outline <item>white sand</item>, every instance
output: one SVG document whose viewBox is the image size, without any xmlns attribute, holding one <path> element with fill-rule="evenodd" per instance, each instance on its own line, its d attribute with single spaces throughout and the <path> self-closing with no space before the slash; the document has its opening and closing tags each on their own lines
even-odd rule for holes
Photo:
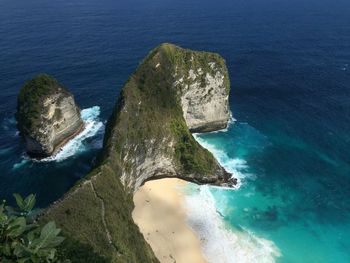
<svg viewBox="0 0 350 263">
<path fill-rule="evenodd" d="M 184 198 L 179 188 L 185 185 L 187 182 L 177 179 L 170 178 L 146 182 L 135 194 L 134 197 L 135 208 L 133 212 L 133 218 L 136 224 L 138 225 L 146 240 L 151 246 L 155 254 L 161 263 L 207 263 L 203 255 L 200 241 L 191 229 L 186 222 L 186 211 L 184 202 Z"/>
</svg>

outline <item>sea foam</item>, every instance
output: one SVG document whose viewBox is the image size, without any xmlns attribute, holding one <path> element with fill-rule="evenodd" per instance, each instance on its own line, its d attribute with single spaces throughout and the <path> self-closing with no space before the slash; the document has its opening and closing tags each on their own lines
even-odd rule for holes
<svg viewBox="0 0 350 263">
<path fill-rule="evenodd" d="M 49 162 L 53 161 L 60 162 L 68 158 L 91 149 L 101 148 L 102 145 L 104 126 L 103 122 L 99 119 L 100 111 L 100 106 L 93 106 L 93 107 L 81 110 L 81 117 L 85 125 L 85 126 L 82 132 L 72 139 L 66 144 L 54 155 L 47 158 L 42 159 L 38 160 L 29 158 L 26 154 L 23 154 L 22 159 L 19 163 L 15 163 L 12 169 L 15 170 L 20 168 L 27 164 L 29 161 L 40 162 Z M 86 143 L 86 139 L 90 138 L 98 135 L 98 141 Z"/>
<path fill-rule="evenodd" d="M 185 195 L 186 208 L 188 209 L 187 218 L 189 226 L 196 232 L 201 241 L 205 257 L 211 263 L 273 263 L 277 257 L 281 255 L 279 250 L 272 241 L 259 237 L 247 229 L 242 229 L 236 230 L 228 226 L 224 221 L 221 214 L 217 210 L 214 198 L 210 191 L 210 186 L 196 186 L 191 183 L 191 193 Z"/>
<path fill-rule="evenodd" d="M 208 262 L 213 263 L 273 263 L 277 257 L 281 256 L 279 249 L 272 241 L 259 237 L 251 231 L 240 226 L 230 226 L 224 221 L 223 214 L 218 211 L 215 199 L 210 190 L 211 186 L 198 186 L 190 184 L 190 191 L 185 195 L 186 205 L 188 211 L 187 216 L 189 225 L 198 235 L 202 243 L 203 250 Z M 195 139 L 205 148 L 212 152 L 215 157 L 223 167 L 233 175 L 239 182 L 236 191 L 241 185 L 245 178 L 255 177 L 248 172 L 248 166 L 245 160 L 237 158 L 230 158 L 226 152 L 197 135 L 194 135 Z M 220 191 L 234 191 L 236 190 L 222 188 Z"/>
<path fill-rule="evenodd" d="M 210 151 L 224 168 L 229 172 L 231 173 L 233 177 L 238 179 L 237 187 L 235 188 L 239 188 L 244 180 L 244 179 L 249 178 L 251 179 L 254 178 L 254 175 L 248 172 L 248 167 L 246 161 L 242 159 L 238 158 L 230 158 L 226 152 L 212 144 L 209 143 L 202 138 L 195 134 L 194 133 L 194 137 L 200 144 L 200 145 Z"/>
<path fill-rule="evenodd" d="M 94 136 L 103 130 L 103 122 L 99 120 L 100 110 L 100 106 L 93 106 L 93 107 L 81 110 L 81 117 L 84 122 L 85 126 L 84 130 L 79 134 L 62 147 L 56 154 L 47 158 L 41 159 L 40 162 L 56 161 L 59 162 L 64 160 L 76 154 L 87 150 L 93 148 L 98 148 L 102 147 L 102 138 L 97 145 L 85 145 L 84 142 L 86 139 Z"/>
<path fill-rule="evenodd" d="M 226 127 L 226 128 L 219 130 L 217 130 L 209 132 L 207 133 L 214 133 L 227 132 L 230 127 L 236 122 L 236 120 L 233 116 L 231 111 L 230 110 L 229 115 L 230 116 Z"/>
</svg>

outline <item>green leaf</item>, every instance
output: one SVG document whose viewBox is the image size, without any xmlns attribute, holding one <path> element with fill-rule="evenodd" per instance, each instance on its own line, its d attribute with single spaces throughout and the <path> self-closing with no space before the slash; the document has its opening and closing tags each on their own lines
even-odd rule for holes
<svg viewBox="0 0 350 263">
<path fill-rule="evenodd" d="M 7 244 L 1 244 L 0 247 L 0 255 L 7 255 Z"/>
<path fill-rule="evenodd" d="M 35 246 L 35 252 L 37 253 L 39 249 L 49 248 L 57 245 L 63 242 L 64 239 L 61 237 L 57 237 L 61 230 L 57 228 L 54 222 L 48 222 L 42 229 L 39 238 L 34 240 L 33 242 L 33 246 Z"/>
<path fill-rule="evenodd" d="M 29 244 L 30 246 L 31 244 L 39 233 L 40 232 L 38 228 L 34 228 L 34 229 L 27 233 L 26 238 L 27 236 L 27 240 Z"/>
<path fill-rule="evenodd" d="M 22 244 L 18 244 L 15 249 L 15 250 L 17 249 L 21 256 L 22 257 L 27 258 L 25 257 L 30 257 L 34 252 L 33 250 Z"/>
<path fill-rule="evenodd" d="M 19 236 L 24 233 L 24 232 L 26 229 L 26 221 L 24 217 L 20 217 L 16 218 L 9 224 L 8 229 L 8 236 L 14 238 Z"/>
<path fill-rule="evenodd" d="M 2 252 L 5 256 L 9 256 L 11 255 L 11 251 L 10 244 L 6 243 L 2 246 Z"/>
<path fill-rule="evenodd" d="M 4 214 L 0 214 L 0 225 L 3 225 L 7 223 L 8 219 L 8 217 Z"/>
<path fill-rule="evenodd" d="M 18 244 L 17 244 L 14 249 L 13 254 L 18 258 L 23 257 L 23 256 L 25 253 L 26 252 L 23 246 L 24 245 Z"/>
<path fill-rule="evenodd" d="M 34 194 L 30 194 L 29 197 L 28 195 L 24 201 L 25 208 L 24 211 L 29 212 L 33 209 L 36 202 L 36 196 Z"/>
<path fill-rule="evenodd" d="M 10 219 L 9 228 L 13 228 L 19 225 L 25 225 L 26 223 L 25 218 L 23 217 L 11 217 Z"/>
<path fill-rule="evenodd" d="M 48 223 L 42 228 L 40 237 L 43 238 L 49 239 L 50 238 L 58 235 L 60 231 L 60 229 L 56 228 L 56 226 L 54 222 L 52 221 Z"/>
<path fill-rule="evenodd" d="M 2 259 L 1 263 L 13 263 L 13 260 L 5 258 L 3 259 Z M 19 261 L 18 260 L 18 262 L 19 262 Z"/>
<path fill-rule="evenodd" d="M 0 207 L 0 215 L 4 213 L 4 204 L 1 204 Z"/>
<path fill-rule="evenodd" d="M 57 228 L 54 222 L 50 222 L 42 227 L 35 222 L 36 215 L 41 210 L 31 210 L 34 208 L 36 199 L 35 195 L 31 194 L 24 199 L 18 194 L 14 194 L 18 208 L 13 208 L 0 203 L 0 263 L 41 263 L 58 262 L 56 256 L 56 250 L 55 248 L 63 242 L 64 238 L 58 235 L 62 231 L 58 228 Z"/>
<path fill-rule="evenodd" d="M 16 212 L 14 208 L 10 206 L 6 206 L 5 209 L 7 214 L 11 214 L 12 215 L 16 214 Z"/>
<path fill-rule="evenodd" d="M 41 253 L 42 251 L 41 256 L 47 258 L 45 259 L 50 260 L 50 263 L 54 258 L 55 260 L 56 249 L 52 248 L 48 249 L 45 249 L 41 251 Z"/>
<path fill-rule="evenodd" d="M 65 238 L 60 236 L 56 236 L 58 237 L 51 238 L 47 243 L 46 247 L 51 248 L 57 247 L 59 245 L 65 240 Z"/>
<path fill-rule="evenodd" d="M 14 196 L 18 207 L 22 210 L 24 210 L 25 206 L 24 200 L 23 199 L 20 194 L 16 193 L 14 193 L 13 196 Z"/>
</svg>

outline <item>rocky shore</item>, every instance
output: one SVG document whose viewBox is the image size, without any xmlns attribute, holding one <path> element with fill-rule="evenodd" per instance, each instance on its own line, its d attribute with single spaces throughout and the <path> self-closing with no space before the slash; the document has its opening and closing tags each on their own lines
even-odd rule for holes
<svg viewBox="0 0 350 263">
<path fill-rule="evenodd" d="M 66 253 L 74 257 L 77 251 L 85 251 L 73 262 L 113 262 L 124 263 L 129 262 L 138 263 L 159 262 L 152 250 L 143 237 L 131 216 L 134 206 L 132 199 L 135 191 L 147 181 L 167 177 L 178 178 L 200 184 L 208 184 L 234 186 L 237 181 L 218 163 L 210 152 L 199 145 L 192 135 L 190 131 L 205 132 L 225 128 L 229 120 L 228 99 L 230 86 L 225 60 L 219 55 L 214 53 L 193 51 L 170 44 L 162 44 L 150 52 L 127 81 L 122 90 L 115 108 L 106 126 L 103 149 L 97 166 L 58 202 L 52 205 L 47 211 L 42 220 L 55 220 L 64 231 L 68 238 L 65 244 Z"/>
<path fill-rule="evenodd" d="M 81 132 L 85 126 L 80 115 L 80 109 L 75 103 L 73 95 L 56 80 L 49 75 L 41 74 L 30 80 L 23 86 L 18 97 L 18 101 L 16 117 L 17 121 L 17 126 L 21 134 L 25 141 L 27 153 L 32 157 L 37 158 L 44 158 L 52 155 L 71 139 Z"/>
</svg>

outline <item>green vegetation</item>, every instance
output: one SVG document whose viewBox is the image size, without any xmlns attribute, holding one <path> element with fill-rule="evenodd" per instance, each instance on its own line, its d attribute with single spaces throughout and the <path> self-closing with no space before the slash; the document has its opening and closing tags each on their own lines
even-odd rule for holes
<svg viewBox="0 0 350 263">
<path fill-rule="evenodd" d="M 24 199 L 19 194 L 14 194 L 17 205 L 16 209 L 6 205 L 5 199 L 0 206 L 0 261 L 4 263 L 18 262 L 19 263 L 31 263 L 62 262 L 56 258 L 56 248 L 63 242 L 64 238 L 59 235 L 61 229 L 58 229 L 53 221 L 49 222 L 42 227 L 35 222 L 35 214 L 32 209 L 34 208 L 35 202 L 35 196 L 31 194 Z"/>
<path fill-rule="evenodd" d="M 70 258 L 72 262 L 154 263 L 159 263 L 132 219 L 133 204 L 132 199 L 134 179 L 132 173 L 135 168 L 135 163 L 128 160 L 124 156 L 143 157 L 150 149 L 149 144 L 158 145 L 165 155 L 174 161 L 178 173 L 186 179 L 198 182 L 208 182 L 219 168 L 217 163 L 211 153 L 201 147 L 195 140 L 189 131 L 185 122 L 179 98 L 179 90 L 174 89 L 175 71 L 179 75 L 184 74 L 185 80 L 191 66 L 198 66 L 205 70 L 212 70 L 204 67 L 212 58 L 219 63 L 225 63 L 217 54 L 185 50 L 170 44 L 163 44 L 152 51 L 139 66 L 135 72 L 124 85 L 117 104 L 106 126 L 103 151 L 98 158 L 98 165 L 57 203 L 50 207 L 42 219 L 44 222 L 55 220 L 62 229 L 65 236 L 70 237 L 62 245 L 62 256 Z M 174 143 L 173 148 L 163 144 L 165 139 Z M 123 173 L 124 185 L 120 179 Z M 196 59 L 191 60 L 192 55 Z"/>
<path fill-rule="evenodd" d="M 205 52 L 196 52 L 189 50 L 180 48 L 171 44 L 163 44 L 151 51 L 125 85 L 122 92 L 120 100 L 116 109 L 109 121 L 106 130 L 104 148 L 107 156 L 117 156 L 112 162 L 117 162 L 125 168 L 127 168 L 118 157 L 124 155 L 124 149 L 118 147 L 127 144 L 145 146 L 144 150 L 138 150 L 137 155 L 147 150 L 145 143 L 148 140 L 154 139 L 159 140 L 160 146 L 164 137 L 173 137 L 176 141 L 174 158 L 179 165 L 182 173 L 187 174 L 194 174 L 199 181 L 208 174 L 213 174 L 217 168 L 217 164 L 211 153 L 204 149 L 197 143 L 188 129 L 183 117 L 182 108 L 180 104 L 178 91 L 173 88 L 173 85 L 176 80 L 174 74 L 175 71 L 186 80 L 189 70 L 201 68 L 206 72 L 210 72 L 214 70 L 208 65 L 209 61 L 217 61 L 216 63 L 226 68 L 225 62 L 218 54 Z M 127 111 L 122 111 L 123 107 Z"/>
<path fill-rule="evenodd" d="M 21 132 L 25 129 L 33 129 L 39 125 L 43 111 L 42 103 L 45 98 L 59 91 L 69 95 L 69 92 L 60 85 L 58 81 L 52 77 L 45 74 L 41 74 L 26 82 L 19 92 L 18 98 L 16 118 L 19 125 L 18 127 Z"/>
<path fill-rule="evenodd" d="M 80 262 L 93 263 L 97 262 L 138 263 L 158 263 L 150 247 L 145 241 L 138 228 L 134 223 L 131 216 L 133 208 L 132 195 L 125 192 L 118 175 L 105 164 L 94 170 L 85 178 L 58 204 L 48 209 L 47 214 L 41 219 L 45 222 L 54 219 L 62 226 L 63 232 L 66 236 L 71 238 L 63 243 L 61 256 L 70 258 L 72 262 Z M 103 225 L 105 220 L 107 228 Z"/>
<path fill-rule="evenodd" d="M 178 159 L 183 167 L 183 173 L 198 173 L 202 175 L 205 174 L 212 173 L 216 167 L 216 163 L 210 152 L 200 146 L 193 138 L 186 125 L 181 121 L 175 121 L 175 119 L 172 123 L 172 130 L 177 138 L 177 144 L 175 145 L 175 149 L 176 159 Z"/>
<path fill-rule="evenodd" d="M 210 74 L 215 75 L 216 70 L 209 65 L 209 62 L 215 62 L 216 67 L 223 69 L 223 73 L 225 74 L 225 79 L 224 77 L 225 84 L 224 84 L 227 89 L 228 94 L 229 93 L 230 87 L 228 72 L 225 61 L 219 54 L 210 52 L 199 51 L 195 51 L 188 49 L 184 49 L 179 47 L 172 44 L 164 43 L 154 50 L 163 50 L 163 51 L 169 59 L 171 64 L 177 65 L 177 74 L 180 76 L 184 76 L 184 82 L 189 85 L 189 80 L 187 79 L 188 73 L 191 69 L 194 70 L 202 69 L 202 71 Z M 203 87 L 205 84 L 205 75 L 202 75 L 200 80 Z"/>
</svg>

